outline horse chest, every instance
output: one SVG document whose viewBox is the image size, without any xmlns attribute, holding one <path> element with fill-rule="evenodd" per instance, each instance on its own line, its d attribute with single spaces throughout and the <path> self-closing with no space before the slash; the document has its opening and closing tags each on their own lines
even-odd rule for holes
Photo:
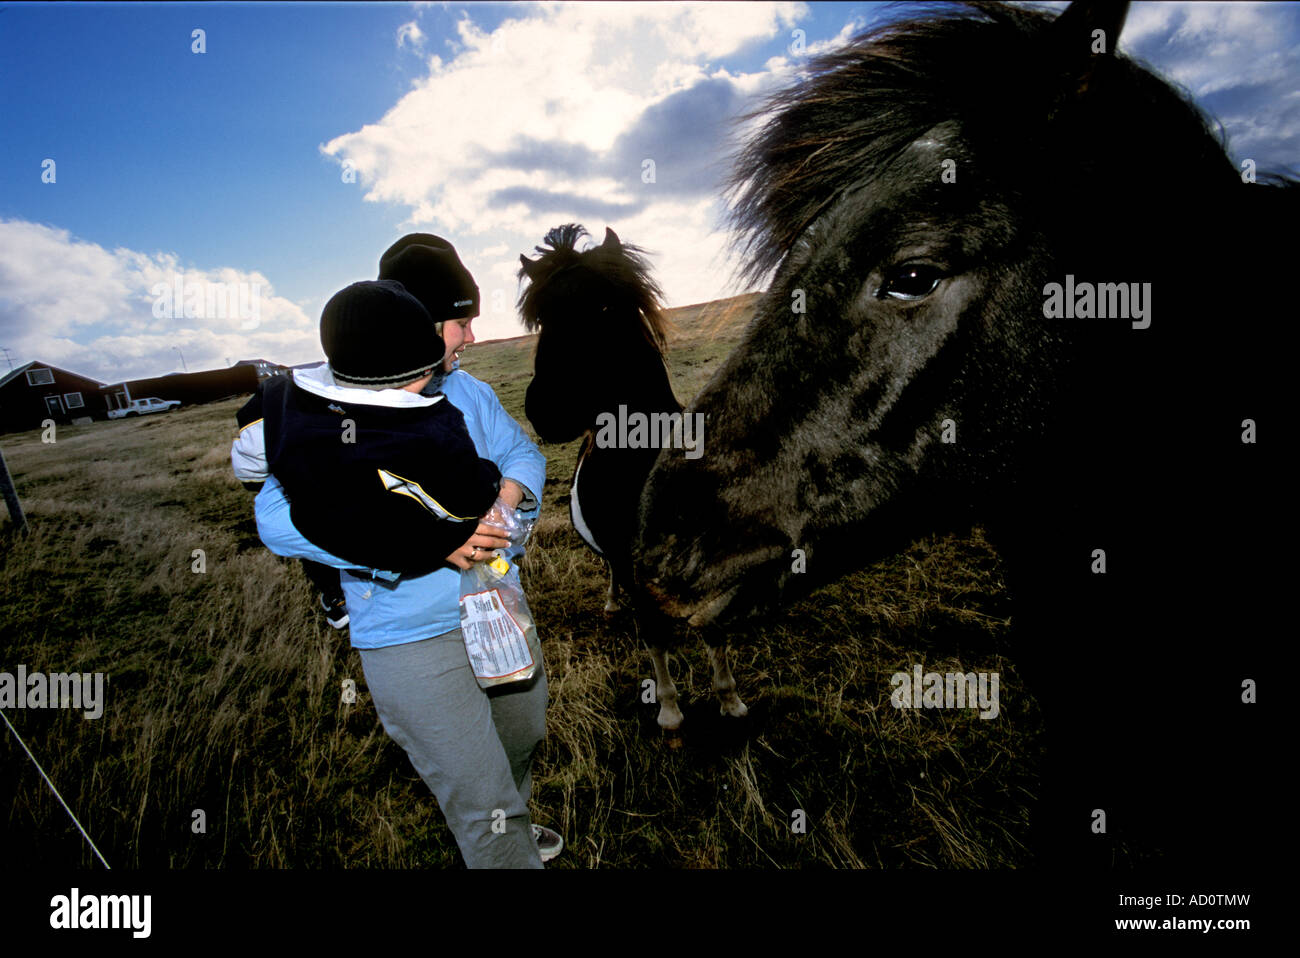
<svg viewBox="0 0 1300 958">
<path fill-rule="evenodd" d="M 603 552 L 596 542 L 583 514 L 580 498 L 580 479 L 584 458 L 580 456 L 575 468 L 570 491 L 570 513 L 572 523 L 575 529 L 582 538 L 594 551 L 603 556 Z"/>
</svg>

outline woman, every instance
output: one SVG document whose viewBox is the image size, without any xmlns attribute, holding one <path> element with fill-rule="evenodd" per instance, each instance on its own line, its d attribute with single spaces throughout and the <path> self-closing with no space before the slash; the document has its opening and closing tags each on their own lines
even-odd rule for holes
<svg viewBox="0 0 1300 958">
<path fill-rule="evenodd" d="M 558 834 L 531 824 L 526 804 L 531 792 L 531 758 L 545 733 L 546 677 L 541 663 L 532 679 L 482 691 L 473 676 L 459 626 L 459 572 L 445 567 L 423 576 L 398 579 L 377 569 L 342 572 L 352 644 L 360 652 L 367 685 L 386 732 L 406 751 L 417 771 L 435 794 L 468 867 L 538 868 L 564 845 Z M 538 513 L 546 459 L 502 406 L 490 387 L 459 369 L 459 354 L 473 339 L 471 321 L 479 312 L 478 288 L 448 242 L 428 234 L 411 234 L 394 244 L 381 259 L 380 279 L 397 279 L 425 305 L 447 343 L 441 373 L 424 391 L 439 388 L 461 412 L 478 454 L 495 462 L 503 477 L 499 498 L 527 518 Z M 276 554 L 303 557 L 347 571 L 349 564 L 312 545 L 292 525 L 283 489 L 272 477 L 255 501 L 261 539 Z M 496 527 L 480 524 L 473 535 L 445 559 L 457 569 L 467 569 L 510 545 Z"/>
</svg>

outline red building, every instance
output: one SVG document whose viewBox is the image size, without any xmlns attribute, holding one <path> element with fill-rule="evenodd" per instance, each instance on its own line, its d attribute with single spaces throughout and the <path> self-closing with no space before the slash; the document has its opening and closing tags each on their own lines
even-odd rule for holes
<svg viewBox="0 0 1300 958">
<path fill-rule="evenodd" d="M 103 383 L 35 360 L 18 367 L 0 377 L 0 432 L 22 431 L 40 428 L 45 420 L 50 419 L 61 425 L 78 418 L 106 419 L 109 406 L 102 392 Z"/>
<path fill-rule="evenodd" d="M 233 366 L 229 368 L 192 373 L 177 373 L 166 376 L 107 384 L 37 361 L 30 361 L 0 376 L 0 433 L 38 429 L 49 418 L 61 425 L 83 418 L 105 420 L 109 410 L 126 407 L 132 399 L 158 398 L 179 400 L 184 406 L 209 402 L 255 392 L 263 368 L 275 365 L 261 361 Z"/>
</svg>

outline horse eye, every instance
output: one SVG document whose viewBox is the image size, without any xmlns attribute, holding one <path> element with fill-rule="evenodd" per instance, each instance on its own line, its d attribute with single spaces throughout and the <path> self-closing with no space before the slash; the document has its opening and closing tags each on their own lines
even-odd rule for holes
<svg viewBox="0 0 1300 958">
<path fill-rule="evenodd" d="M 937 267 L 922 265 L 911 265 L 901 267 L 889 275 L 881 286 L 877 294 L 879 298 L 887 297 L 905 301 L 913 301 L 921 299 L 933 292 L 942 277 L 941 271 Z"/>
</svg>

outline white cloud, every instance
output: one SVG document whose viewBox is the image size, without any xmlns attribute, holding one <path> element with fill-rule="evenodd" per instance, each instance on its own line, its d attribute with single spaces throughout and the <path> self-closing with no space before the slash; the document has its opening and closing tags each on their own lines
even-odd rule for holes
<svg viewBox="0 0 1300 958">
<path fill-rule="evenodd" d="M 711 299 L 730 292 L 721 256 L 726 239 L 716 215 L 730 107 L 771 89 L 793 71 L 781 57 L 752 73 L 729 71 L 720 60 L 758 43 L 781 39 L 809 12 L 803 3 L 747 4 L 580 3 L 526 8 L 488 31 L 466 12 L 445 42 L 446 60 L 430 56 L 427 74 L 379 120 L 321 145 L 322 153 L 357 169 L 367 199 L 409 209 L 403 228 L 439 232 L 464 248 L 482 293 L 482 312 L 474 327 L 480 340 L 521 334 L 515 307 L 519 252 L 529 253 L 551 227 L 581 221 L 599 239 L 610 224 L 628 241 L 657 252 L 654 271 L 672 305 Z M 645 183 L 642 166 L 648 157 L 657 163 L 657 182 Z M 474 255 L 475 240 L 487 244 Z"/>
<path fill-rule="evenodd" d="M 856 16 L 845 23 L 835 37 L 808 45 L 806 52 L 806 56 L 819 56 L 845 44 L 867 27 L 867 20 Z"/>
<path fill-rule="evenodd" d="M 182 368 L 182 356 L 190 371 L 223 367 L 231 360 L 260 357 L 291 364 L 321 358 L 317 325 L 297 304 L 277 295 L 264 274 L 223 267 L 204 269 L 181 267 L 175 253 L 147 253 L 121 248 L 111 250 L 72 237 L 68 231 L 21 220 L 0 220 L 0 335 L 16 360 L 38 359 L 106 382 L 159 375 Z"/>
<path fill-rule="evenodd" d="M 1128 16 L 1120 48 L 1154 66 L 1164 76 L 1182 86 L 1218 116 L 1229 134 L 1233 156 L 1255 158 L 1263 169 L 1295 162 L 1300 140 L 1300 106 L 1293 97 L 1300 74 L 1300 54 L 1294 40 L 1300 25 L 1300 5 L 1289 3 L 1176 3 L 1136 3 Z"/>
<path fill-rule="evenodd" d="M 619 238 L 647 249 L 656 276 L 662 283 L 665 277 L 673 277 L 669 305 L 687 305 L 706 301 L 740 292 L 730 286 L 730 272 L 726 252 L 727 234 L 718 228 L 719 201 L 711 198 L 663 202 L 620 224 Z M 603 238 L 603 229 L 593 230 L 597 242 Z"/>
<path fill-rule="evenodd" d="M 423 32 L 415 21 L 409 21 L 398 28 L 396 36 L 396 44 L 399 49 L 409 44 L 414 50 L 422 50 L 426 38 Z"/>
<path fill-rule="evenodd" d="M 1165 74 L 1188 88 L 1198 98 L 1228 87 L 1269 83 L 1288 75 L 1288 56 L 1292 48 L 1288 26 L 1296 20 L 1293 4 L 1213 3 L 1137 3 L 1127 21 L 1121 41 L 1121 48 L 1160 63 Z M 1289 75 L 1294 84 L 1294 72 Z"/>
<path fill-rule="evenodd" d="M 610 202 L 639 186 L 640 168 L 626 169 L 622 183 L 593 178 L 588 171 L 575 171 L 568 186 L 559 185 L 563 171 L 528 170 L 483 160 L 519 147 L 526 132 L 529 144 L 564 145 L 602 159 L 647 109 L 705 79 L 707 62 L 776 35 L 807 12 L 801 4 L 581 4 L 537 9 L 507 20 L 488 33 L 466 15 L 458 24 L 450 62 L 430 61 L 430 74 L 397 102 L 381 120 L 323 144 L 322 152 L 356 168 L 371 200 L 402 205 L 412 210 L 407 226 L 432 225 L 462 237 L 500 230 L 535 232 L 542 223 L 530 215 L 529 203 L 492 203 L 505 190 L 525 188 Z"/>
</svg>

